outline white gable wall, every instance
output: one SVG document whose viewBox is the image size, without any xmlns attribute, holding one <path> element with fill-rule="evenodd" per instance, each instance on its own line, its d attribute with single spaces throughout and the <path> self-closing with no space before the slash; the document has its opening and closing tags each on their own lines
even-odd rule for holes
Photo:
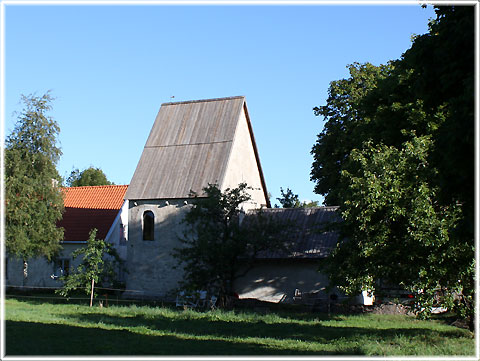
<svg viewBox="0 0 480 361">
<path fill-rule="evenodd" d="M 262 207 L 266 207 L 267 203 L 261 180 L 260 174 L 255 155 L 252 141 L 248 127 L 245 111 L 243 107 L 237 126 L 229 160 L 223 181 L 220 186 L 222 191 L 228 188 L 236 188 L 240 183 L 244 182 L 254 189 L 248 191 L 252 197 L 251 201 L 244 205 L 245 210 Z"/>
<path fill-rule="evenodd" d="M 127 258 L 128 273 L 126 277 L 126 291 L 123 296 L 128 298 L 159 297 L 166 299 L 175 299 L 175 291 L 183 277 L 183 271 L 178 262 L 172 255 L 174 248 L 181 247 L 180 237 L 183 237 L 185 226 L 181 221 L 191 206 L 189 199 L 159 199 L 155 200 L 129 200 L 129 232 Z M 154 240 L 143 240 L 143 213 L 150 210 L 154 215 Z"/>
</svg>

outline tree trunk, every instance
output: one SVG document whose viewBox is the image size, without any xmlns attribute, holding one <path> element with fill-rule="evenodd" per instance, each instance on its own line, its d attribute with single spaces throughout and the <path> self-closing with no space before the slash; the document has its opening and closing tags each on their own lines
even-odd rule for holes
<svg viewBox="0 0 480 361">
<path fill-rule="evenodd" d="M 91 308 L 93 303 L 94 287 L 94 278 L 92 278 L 91 291 L 90 306 Z"/>
</svg>

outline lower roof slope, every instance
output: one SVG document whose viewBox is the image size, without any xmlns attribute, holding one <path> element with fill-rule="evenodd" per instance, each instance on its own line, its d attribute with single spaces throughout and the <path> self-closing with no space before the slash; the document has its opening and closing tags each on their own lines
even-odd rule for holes
<svg viewBox="0 0 480 361">
<path fill-rule="evenodd" d="M 336 206 L 328 207 L 298 208 L 276 208 L 262 209 L 263 214 L 271 217 L 275 220 L 281 222 L 291 222 L 294 228 L 290 240 L 293 246 L 289 253 L 273 250 L 268 252 L 264 252 L 257 257 L 259 259 L 310 259 L 323 258 L 329 255 L 336 245 L 339 240 L 338 233 L 328 227 L 328 224 L 342 221 L 341 217 Z M 253 214 L 259 210 L 253 210 L 246 214 L 246 219 Z"/>
</svg>

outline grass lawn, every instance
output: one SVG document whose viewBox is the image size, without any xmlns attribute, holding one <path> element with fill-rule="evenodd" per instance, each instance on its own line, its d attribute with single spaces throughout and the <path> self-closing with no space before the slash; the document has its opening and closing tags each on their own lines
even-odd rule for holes
<svg viewBox="0 0 480 361">
<path fill-rule="evenodd" d="M 311 313 L 279 313 L 260 314 L 252 312 L 214 311 L 202 312 L 178 310 L 168 308 L 141 306 L 114 306 L 103 308 L 69 304 L 55 304 L 5 299 L 6 335 L 6 356 L 21 355 L 242 355 L 417 355 L 441 356 L 454 355 L 474 356 L 475 342 L 472 332 L 443 324 L 439 321 L 421 321 L 409 316 L 393 315 L 331 315 Z"/>
</svg>

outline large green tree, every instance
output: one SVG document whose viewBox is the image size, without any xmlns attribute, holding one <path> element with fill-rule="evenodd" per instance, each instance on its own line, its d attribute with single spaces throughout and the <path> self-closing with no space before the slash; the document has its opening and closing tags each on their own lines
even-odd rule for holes
<svg viewBox="0 0 480 361">
<path fill-rule="evenodd" d="M 74 169 L 69 176 L 66 181 L 67 186 L 72 187 L 88 186 L 109 185 L 114 184 L 108 180 L 104 172 L 100 168 L 90 167 L 81 171 L 78 169 Z"/>
<path fill-rule="evenodd" d="M 474 161 L 473 130 L 474 88 L 474 20 L 473 7 L 459 6 L 436 7 L 437 18 L 431 21 L 428 33 L 414 38 L 411 48 L 399 59 L 380 66 L 356 63 L 350 66 L 350 77 L 331 83 L 327 105 L 314 108 L 315 114 L 324 116 L 326 123 L 312 150 L 314 160 L 310 178 L 316 182 L 315 192 L 323 194 L 327 205 L 339 205 L 344 221 L 340 226 L 341 233 L 348 241 L 341 243 L 325 266 L 334 282 L 350 293 L 357 292 L 364 287 L 374 287 L 380 279 L 399 284 L 416 292 L 419 309 L 426 313 L 430 310 L 437 294 L 444 293 L 439 301 L 464 315 L 473 313 L 474 271 L 474 190 L 473 183 Z"/>
<path fill-rule="evenodd" d="M 61 219 L 63 210 L 63 200 L 62 193 L 58 185 L 61 179 L 56 169 L 56 165 L 61 154 L 61 150 L 57 145 L 57 138 L 60 130 L 58 124 L 46 114 L 51 108 L 52 97 L 47 93 L 42 96 L 31 95 L 22 97 L 24 107 L 17 120 L 14 130 L 5 140 L 5 245 L 8 253 L 17 256 L 25 261 L 30 257 L 43 256 L 50 260 L 61 249 L 60 242 L 63 238 L 63 229 L 57 228 L 56 223 Z"/>
<path fill-rule="evenodd" d="M 192 207 L 185 217 L 184 222 L 186 226 L 185 235 L 181 238 L 182 246 L 176 249 L 173 254 L 180 262 L 185 272 L 182 286 L 189 290 L 206 290 L 216 292 L 224 300 L 232 295 L 234 281 L 246 273 L 253 265 L 257 256 L 262 252 L 289 250 L 288 235 L 294 228 L 288 224 L 280 224 L 264 214 L 261 210 L 245 216 L 240 207 L 251 198 L 248 192 L 249 188 L 244 182 L 234 189 L 226 189 L 223 193 L 216 184 L 211 184 L 203 189 L 205 195 L 200 197 L 195 193 L 191 193 L 194 198 Z"/>
</svg>

